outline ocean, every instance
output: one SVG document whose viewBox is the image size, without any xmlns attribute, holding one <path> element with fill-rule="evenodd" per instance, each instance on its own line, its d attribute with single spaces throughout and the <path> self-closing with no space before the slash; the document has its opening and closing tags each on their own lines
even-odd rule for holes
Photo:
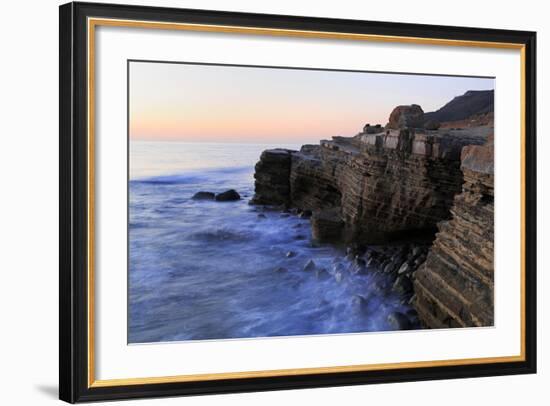
<svg viewBox="0 0 550 406">
<path fill-rule="evenodd" d="M 129 216 L 128 340 L 130 344 L 176 341 L 369 332 L 391 330 L 386 317 L 392 312 L 409 310 L 391 290 L 378 289 L 386 276 L 373 272 L 362 275 L 348 274 L 341 280 L 334 277 L 334 269 L 350 266 L 342 247 L 314 244 L 311 240 L 309 221 L 298 216 L 247 204 L 254 194 L 254 166 L 263 150 L 276 147 L 299 149 L 301 145 L 161 142 L 132 141 L 130 145 Z M 243 199 L 232 202 L 200 201 L 190 199 L 198 191 L 222 192 L 229 189 L 236 189 Z M 324 272 L 306 272 L 303 267 L 310 259 Z M 287 258 L 289 251 L 296 255 Z"/>
</svg>

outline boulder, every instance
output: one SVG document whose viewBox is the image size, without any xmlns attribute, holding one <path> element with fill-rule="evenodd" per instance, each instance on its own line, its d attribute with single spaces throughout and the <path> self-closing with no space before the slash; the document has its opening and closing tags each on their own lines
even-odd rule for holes
<svg viewBox="0 0 550 406">
<path fill-rule="evenodd" d="M 215 195 L 213 192 L 201 191 L 200 191 L 196 193 L 192 196 L 193 201 L 194 200 L 213 200 L 215 199 Z"/>
<path fill-rule="evenodd" d="M 218 201 L 235 201 L 240 200 L 241 197 L 240 197 L 239 193 L 234 190 L 235 189 L 231 189 L 224 192 L 220 193 L 215 196 L 215 200 Z"/>
<path fill-rule="evenodd" d="M 331 276 L 326 269 L 323 268 L 315 270 L 315 274 L 316 278 L 320 280 L 325 280 L 329 278 Z"/>
<path fill-rule="evenodd" d="M 424 123 L 424 113 L 422 109 L 419 105 L 414 104 L 410 105 L 403 105 L 395 107 L 393 111 L 391 112 L 388 123 L 386 127 L 390 129 L 417 128 L 422 128 Z"/>
<path fill-rule="evenodd" d="M 391 312 L 387 317 L 387 321 L 391 328 L 395 330 L 403 330 L 410 329 L 411 325 L 410 321 L 406 315 L 400 312 Z"/>
</svg>

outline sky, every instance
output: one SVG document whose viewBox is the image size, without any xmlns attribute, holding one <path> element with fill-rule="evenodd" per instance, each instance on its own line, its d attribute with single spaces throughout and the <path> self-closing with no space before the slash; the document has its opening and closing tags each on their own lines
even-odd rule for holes
<svg viewBox="0 0 550 406">
<path fill-rule="evenodd" d="M 436 110 L 452 99 L 470 90 L 494 89 L 494 79 L 439 76 L 310 70 L 180 64 L 176 63 L 130 62 L 129 101 L 130 135 L 131 140 L 207 142 L 248 142 L 252 143 L 293 142 L 299 143 L 314 142 L 334 136 L 352 136 L 359 132 L 366 123 L 386 125 L 391 110 L 397 105 L 418 104 L 427 112 Z"/>
</svg>

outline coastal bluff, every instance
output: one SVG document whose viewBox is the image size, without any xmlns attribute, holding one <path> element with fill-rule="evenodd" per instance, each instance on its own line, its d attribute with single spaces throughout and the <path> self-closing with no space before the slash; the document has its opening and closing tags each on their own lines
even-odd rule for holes
<svg viewBox="0 0 550 406">
<path fill-rule="evenodd" d="M 410 299 L 417 311 L 420 322 L 427 328 L 492 325 L 493 302 L 493 205 L 492 200 L 493 176 L 492 125 L 463 128 L 446 128 L 433 120 L 426 120 L 420 105 L 396 106 L 386 126 L 366 124 L 357 135 L 320 141 L 319 145 L 303 145 L 299 151 L 284 149 L 264 150 L 255 168 L 255 194 L 250 203 L 273 206 L 302 213 L 311 213 L 312 238 L 317 241 L 358 246 L 382 246 L 395 243 L 427 243 L 431 245 L 425 257 L 410 264 L 407 275 L 414 290 Z"/>
</svg>

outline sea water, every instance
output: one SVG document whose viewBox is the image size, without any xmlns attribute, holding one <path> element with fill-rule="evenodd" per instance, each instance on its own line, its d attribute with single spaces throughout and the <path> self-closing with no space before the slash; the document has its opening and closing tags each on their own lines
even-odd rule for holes
<svg viewBox="0 0 550 406">
<path fill-rule="evenodd" d="M 342 248 L 327 244 L 319 245 L 312 242 L 309 220 L 294 215 L 247 204 L 254 193 L 254 166 L 263 150 L 276 147 L 299 149 L 300 145 L 160 142 L 130 142 L 129 189 L 129 209 L 128 342 L 134 343 L 365 332 L 391 330 L 387 317 L 391 312 L 408 310 L 390 289 L 379 289 L 387 282 L 384 275 L 374 271 L 359 275 L 347 272 L 342 279 L 335 277 L 335 268 L 346 269 L 351 265 Z M 240 201 L 226 202 L 193 200 L 192 196 L 199 191 L 220 192 L 234 188 L 242 197 Z M 305 271 L 304 266 L 310 260 L 326 272 Z"/>
</svg>

